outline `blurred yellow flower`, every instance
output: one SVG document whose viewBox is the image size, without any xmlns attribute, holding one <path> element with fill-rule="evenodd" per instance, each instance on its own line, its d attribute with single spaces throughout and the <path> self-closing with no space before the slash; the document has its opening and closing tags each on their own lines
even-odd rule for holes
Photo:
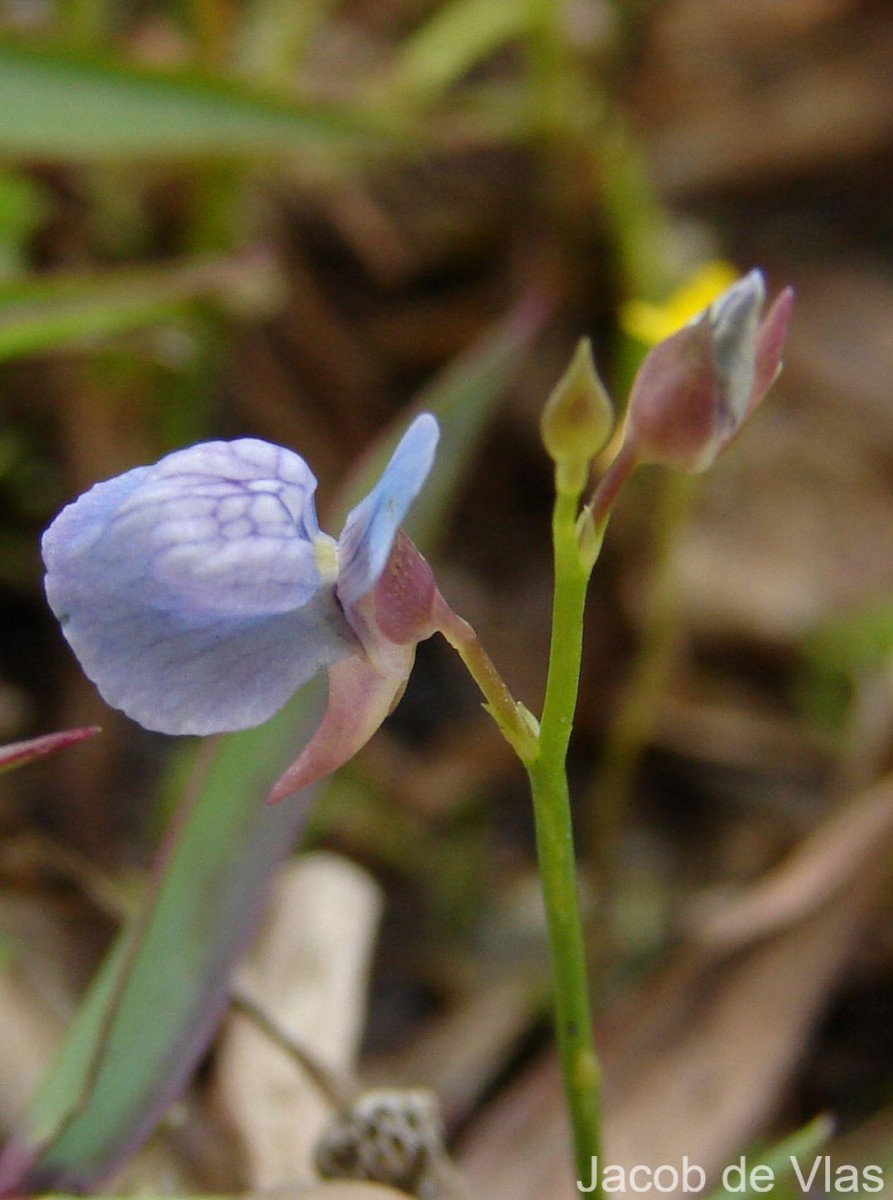
<svg viewBox="0 0 893 1200">
<path fill-rule="evenodd" d="M 737 280 L 739 272 L 730 264 L 721 260 L 712 260 L 697 269 L 660 304 L 637 300 L 627 301 L 620 310 L 620 323 L 624 331 L 647 345 L 656 345 L 676 332 L 705 309 Z"/>
</svg>

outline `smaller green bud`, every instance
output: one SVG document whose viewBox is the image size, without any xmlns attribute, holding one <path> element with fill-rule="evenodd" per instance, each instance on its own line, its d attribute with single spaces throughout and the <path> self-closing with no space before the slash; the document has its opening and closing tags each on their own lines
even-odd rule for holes
<svg viewBox="0 0 893 1200">
<path fill-rule="evenodd" d="M 578 496 L 586 485 L 591 461 L 607 442 L 613 426 L 614 416 L 612 403 L 597 373 L 588 339 L 582 339 L 566 371 L 553 390 L 544 408 L 540 422 L 542 439 L 548 453 L 556 465 L 556 487 L 561 494 Z"/>
</svg>

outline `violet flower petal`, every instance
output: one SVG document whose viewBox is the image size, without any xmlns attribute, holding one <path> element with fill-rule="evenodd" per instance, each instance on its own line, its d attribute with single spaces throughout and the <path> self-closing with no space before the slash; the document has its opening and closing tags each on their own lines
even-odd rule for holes
<svg viewBox="0 0 893 1200">
<path fill-rule="evenodd" d="M 48 600 L 84 669 L 107 701 L 150 729 L 175 734 L 207 734 L 251 727 L 273 715 L 297 688 L 321 668 L 356 650 L 357 642 L 335 600 L 331 584 L 321 580 L 311 539 L 318 531 L 312 497 L 315 480 L 303 461 L 288 451 L 247 439 L 232 443 L 212 443 L 176 453 L 150 468 L 139 468 L 94 487 L 61 512 L 43 537 Z"/>
<path fill-rule="evenodd" d="M 321 585 L 314 544 L 321 540 L 313 497 L 317 481 L 302 459 L 288 450 L 252 438 L 232 441 L 204 443 L 173 453 L 146 470 L 139 487 L 108 515 L 105 536 L 115 542 L 117 553 L 128 552 L 149 566 L 153 601 L 169 607 L 174 598 L 199 609 L 227 615 L 287 612 L 311 599 Z"/>
</svg>

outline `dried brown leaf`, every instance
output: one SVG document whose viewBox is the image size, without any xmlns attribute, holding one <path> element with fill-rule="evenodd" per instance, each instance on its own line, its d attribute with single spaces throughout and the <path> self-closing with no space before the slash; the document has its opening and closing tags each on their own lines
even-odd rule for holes
<svg viewBox="0 0 893 1200">
<path fill-rule="evenodd" d="M 731 951 L 802 920 L 819 907 L 828 903 L 865 871 L 874 872 L 889 854 L 893 833 L 893 781 L 887 779 L 854 801 L 844 805 L 826 821 L 776 869 L 755 885 L 742 891 L 737 897 L 713 898 L 692 906 L 690 929 L 698 941 L 716 948 Z"/>
</svg>

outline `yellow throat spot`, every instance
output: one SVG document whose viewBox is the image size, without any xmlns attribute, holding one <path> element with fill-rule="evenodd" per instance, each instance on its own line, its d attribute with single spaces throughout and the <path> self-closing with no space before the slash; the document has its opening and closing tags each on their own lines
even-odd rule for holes
<svg viewBox="0 0 893 1200">
<path fill-rule="evenodd" d="M 334 582 L 338 574 L 339 559 L 337 542 L 326 535 L 321 535 L 314 540 L 313 545 L 316 566 L 321 578 L 322 582 L 327 583 Z"/>
</svg>

